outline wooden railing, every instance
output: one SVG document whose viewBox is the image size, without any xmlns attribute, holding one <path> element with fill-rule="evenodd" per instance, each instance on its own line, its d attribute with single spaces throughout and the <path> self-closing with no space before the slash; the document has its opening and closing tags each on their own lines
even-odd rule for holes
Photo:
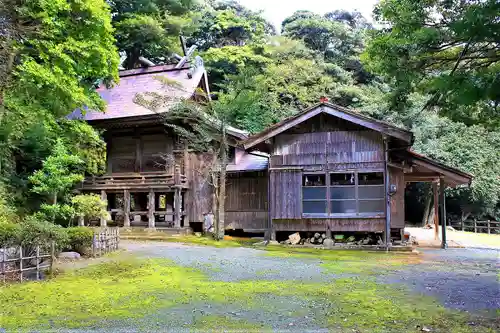
<svg viewBox="0 0 500 333">
<path fill-rule="evenodd" d="M 119 228 L 117 227 L 112 228 L 108 227 L 101 229 L 97 229 L 94 233 L 92 244 L 92 256 L 95 257 L 103 255 L 103 254 L 118 250 L 119 246 L 120 237 Z"/>
<path fill-rule="evenodd" d="M 188 188 L 188 181 L 186 176 L 179 173 L 174 174 L 170 174 L 162 172 L 143 172 L 141 173 L 121 173 L 105 175 L 97 177 L 87 177 L 82 184 L 82 189 L 96 190 L 105 189 L 124 189 L 149 188 L 161 188 L 178 186 L 184 188 Z"/>
<path fill-rule="evenodd" d="M 447 225 L 451 225 L 454 228 L 458 230 L 467 231 L 471 231 L 477 233 L 500 234 L 500 221 L 493 221 L 487 220 L 481 221 L 475 220 L 456 221 L 452 221 Z"/>
<path fill-rule="evenodd" d="M 2 278 L 3 283 L 10 281 L 39 280 L 43 278 L 43 271 L 51 271 L 54 255 L 54 244 L 43 247 L 39 246 L 32 247 L 26 246 L 28 247 L 17 246 L 5 248 L 0 248 L 0 275 Z"/>
</svg>

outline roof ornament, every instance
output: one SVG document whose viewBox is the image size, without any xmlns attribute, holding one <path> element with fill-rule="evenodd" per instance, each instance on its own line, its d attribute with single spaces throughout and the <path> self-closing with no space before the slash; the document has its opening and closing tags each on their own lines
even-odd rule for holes
<svg viewBox="0 0 500 333">
<path fill-rule="evenodd" d="M 320 99 L 320 103 L 327 103 L 329 101 L 328 97 L 324 96 L 321 96 Z"/>
</svg>

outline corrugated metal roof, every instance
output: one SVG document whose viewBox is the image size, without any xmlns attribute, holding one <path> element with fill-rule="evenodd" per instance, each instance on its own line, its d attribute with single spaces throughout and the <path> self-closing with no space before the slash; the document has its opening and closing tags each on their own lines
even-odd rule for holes
<svg viewBox="0 0 500 333">
<path fill-rule="evenodd" d="M 268 158 L 264 155 L 257 155 L 245 153 L 238 162 L 237 164 L 231 164 L 226 167 L 227 172 L 233 172 L 254 171 L 258 171 L 267 170 L 268 164 Z"/>
</svg>

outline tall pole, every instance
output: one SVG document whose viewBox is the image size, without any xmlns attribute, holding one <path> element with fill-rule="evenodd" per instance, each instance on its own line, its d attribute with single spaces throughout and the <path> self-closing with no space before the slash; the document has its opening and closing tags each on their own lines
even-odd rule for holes
<svg viewBox="0 0 500 333">
<path fill-rule="evenodd" d="M 446 232 L 446 214 L 445 195 L 445 191 L 444 193 L 445 187 L 444 179 L 442 176 L 440 179 L 439 193 L 440 201 L 439 205 L 440 209 L 440 212 L 439 217 L 441 221 L 442 233 L 442 239 L 441 248 L 445 250 L 448 246 L 447 247 Z"/>
</svg>

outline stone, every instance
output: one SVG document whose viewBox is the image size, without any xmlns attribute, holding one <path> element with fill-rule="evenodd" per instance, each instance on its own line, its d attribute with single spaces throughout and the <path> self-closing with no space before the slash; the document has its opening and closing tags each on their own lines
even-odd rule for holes
<svg viewBox="0 0 500 333">
<path fill-rule="evenodd" d="M 299 243 L 301 239 L 300 235 L 297 231 L 296 233 L 289 235 L 290 244 L 295 245 Z"/>
<path fill-rule="evenodd" d="M 323 233 L 321 236 L 321 238 L 326 239 L 326 233 Z"/>
<path fill-rule="evenodd" d="M 310 240 L 310 243 L 314 244 L 315 242 L 316 244 L 316 240 L 313 236 Z"/>
<path fill-rule="evenodd" d="M 193 234 L 197 237 L 201 237 L 202 235 L 202 233 L 200 232 L 196 232 Z"/>
<path fill-rule="evenodd" d="M 323 241 L 323 245 L 327 248 L 332 248 L 334 245 L 334 241 L 331 239 L 328 238 Z"/>
<path fill-rule="evenodd" d="M 72 260 L 77 260 L 81 258 L 81 255 L 77 252 L 61 252 L 58 256 L 59 259 Z"/>
<path fill-rule="evenodd" d="M 319 234 L 321 233 L 315 233 L 314 236 L 314 238 L 319 239 L 321 235 Z"/>
</svg>

